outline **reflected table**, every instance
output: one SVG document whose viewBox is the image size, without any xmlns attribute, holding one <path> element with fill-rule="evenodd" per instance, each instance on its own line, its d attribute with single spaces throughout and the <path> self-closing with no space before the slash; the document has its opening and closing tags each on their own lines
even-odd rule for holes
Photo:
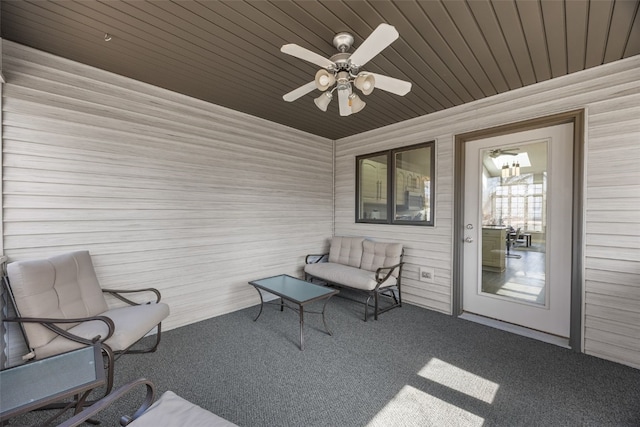
<svg viewBox="0 0 640 427">
<path fill-rule="evenodd" d="M 75 407 L 76 411 L 80 410 L 89 393 L 95 388 L 101 386 L 105 383 L 105 375 L 100 345 L 96 344 L 91 346 L 10 368 L 0 371 L 0 424 L 11 418 L 41 408 L 50 404 L 60 402 L 72 396 L 76 397 L 65 408 L 49 420 L 55 419 L 66 410 Z"/>
<path fill-rule="evenodd" d="M 259 294 L 261 301 L 260 310 L 254 321 L 257 321 L 261 314 L 265 303 L 261 290 L 262 290 L 280 297 L 280 309 L 282 312 L 285 306 L 298 312 L 300 324 L 300 351 L 304 350 L 304 337 L 303 333 L 305 306 L 311 303 L 324 300 L 324 304 L 321 312 L 316 312 L 306 311 L 309 313 L 322 314 L 323 324 L 328 334 L 333 335 L 327 326 L 325 316 L 325 311 L 328 300 L 334 295 L 340 292 L 338 290 L 318 285 L 287 275 L 279 275 L 249 282 L 249 284 L 255 287 Z M 297 305 L 297 308 L 287 305 L 284 301 L 288 301 Z"/>
</svg>

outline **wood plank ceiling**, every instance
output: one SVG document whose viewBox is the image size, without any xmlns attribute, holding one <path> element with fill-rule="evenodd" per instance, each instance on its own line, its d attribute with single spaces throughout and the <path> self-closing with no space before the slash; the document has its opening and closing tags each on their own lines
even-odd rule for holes
<svg viewBox="0 0 640 427">
<path fill-rule="evenodd" d="M 640 13 L 638 0 L 529 0 L 333 1 L 181 1 L 3 0 L 1 8 L 1 37 L 44 51 L 321 136 L 337 139 L 625 58 L 640 53 Z M 347 117 L 339 117 L 336 99 L 325 113 L 319 110 L 312 100 L 320 94 L 316 90 L 289 104 L 281 95 L 313 80 L 317 66 L 279 52 L 282 44 L 295 43 L 328 58 L 336 52 L 331 42 L 336 32 L 347 31 L 355 36 L 354 50 L 383 21 L 396 27 L 401 37 L 365 66 L 365 70 L 409 81 L 414 85 L 410 93 L 402 97 L 378 90 L 363 98 L 368 104 L 361 112 Z M 112 38 L 106 43 L 105 32 Z"/>
</svg>

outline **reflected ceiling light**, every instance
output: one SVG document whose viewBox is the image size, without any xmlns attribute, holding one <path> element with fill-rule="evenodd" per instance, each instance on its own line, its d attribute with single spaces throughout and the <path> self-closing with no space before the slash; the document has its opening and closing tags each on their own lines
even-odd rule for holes
<svg viewBox="0 0 640 427">
<path fill-rule="evenodd" d="M 354 86 L 358 89 L 365 95 L 369 95 L 373 90 L 375 86 L 375 77 L 371 74 L 360 72 L 354 80 Z"/>
<path fill-rule="evenodd" d="M 515 162 L 519 163 L 521 167 L 531 167 L 532 165 L 527 152 L 523 152 L 516 155 L 502 155 L 495 157 L 490 156 L 492 161 L 496 168 L 500 169 L 505 163 L 510 164 L 515 161 Z"/>
<path fill-rule="evenodd" d="M 502 168 L 501 169 L 501 177 L 503 178 L 516 177 L 520 176 L 520 163 L 517 161 L 513 161 L 512 165 L 510 167 L 508 163 L 508 162 L 503 164 Z"/>
<path fill-rule="evenodd" d="M 333 97 L 332 93 L 330 92 L 323 92 L 318 98 L 314 99 L 314 103 L 316 104 L 318 108 L 325 112 L 327 111 L 327 108 Z"/>
</svg>

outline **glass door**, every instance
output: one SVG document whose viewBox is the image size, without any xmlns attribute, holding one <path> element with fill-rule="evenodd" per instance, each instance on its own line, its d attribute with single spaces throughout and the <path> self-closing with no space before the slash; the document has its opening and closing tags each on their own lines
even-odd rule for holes
<svg viewBox="0 0 640 427">
<path fill-rule="evenodd" d="M 464 209 L 465 225 L 463 259 L 463 311 L 563 337 L 569 337 L 571 280 L 572 220 L 573 129 L 571 123 L 468 142 L 465 145 L 465 190 Z"/>
</svg>

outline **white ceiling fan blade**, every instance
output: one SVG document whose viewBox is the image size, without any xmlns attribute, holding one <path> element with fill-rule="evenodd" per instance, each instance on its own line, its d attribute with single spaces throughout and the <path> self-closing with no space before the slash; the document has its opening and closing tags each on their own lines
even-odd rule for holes
<svg viewBox="0 0 640 427">
<path fill-rule="evenodd" d="M 285 101 L 291 102 L 299 98 L 316 89 L 315 81 L 312 81 L 282 96 Z"/>
<path fill-rule="evenodd" d="M 334 67 L 335 63 L 324 57 L 307 49 L 295 44 L 286 44 L 281 47 L 281 52 L 285 53 L 298 58 L 312 63 L 324 68 Z"/>
<path fill-rule="evenodd" d="M 345 89 L 339 89 L 338 92 L 337 90 L 338 94 L 339 106 L 340 116 L 348 116 L 352 114 L 351 108 L 349 105 L 349 101 L 348 97 L 349 95 L 349 91 Z"/>
<path fill-rule="evenodd" d="M 412 84 L 409 82 L 386 76 L 374 73 L 367 73 L 374 76 L 375 82 L 375 88 L 379 89 L 396 94 L 397 95 L 404 96 L 411 90 Z"/>
<path fill-rule="evenodd" d="M 352 64 L 361 67 L 378 54 L 399 37 L 399 33 L 392 25 L 382 23 L 371 34 L 356 50 L 349 58 Z"/>
</svg>

